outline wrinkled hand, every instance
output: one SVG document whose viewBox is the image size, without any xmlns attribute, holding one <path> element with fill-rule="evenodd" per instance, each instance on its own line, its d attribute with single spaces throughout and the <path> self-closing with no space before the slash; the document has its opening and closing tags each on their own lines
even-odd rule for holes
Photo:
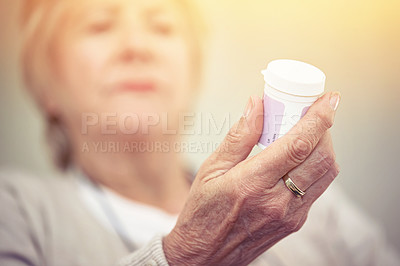
<svg viewBox="0 0 400 266">
<path fill-rule="evenodd" d="M 192 186 L 189 197 L 174 229 L 164 238 L 163 245 L 166 257 L 170 265 L 246 265 L 280 240 L 301 228 L 305 221 L 309 210 L 314 201 L 323 193 L 338 174 L 339 170 L 336 163 L 330 134 L 328 130 L 333 124 L 336 108 L 340 97 L 338 93 L 327 93 L 313 104 L 305 116 L 294 126 L 290 132 L 253 157 L 247 158 L 260 136 L 263 111 L 262 101 L 257 97 L 252 97 L 242 118 L 233 126 L 221 145 L 202 165 Z M 302 198 L 296 197 L 285 185 L 282 178 L 287 173 L 297 186 L 306 193 Z"/>
</svg>

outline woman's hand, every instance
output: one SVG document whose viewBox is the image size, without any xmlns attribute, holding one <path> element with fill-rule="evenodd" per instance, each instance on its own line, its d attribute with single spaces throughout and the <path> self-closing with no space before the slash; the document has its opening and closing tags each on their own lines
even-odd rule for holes
<svg viewBox="0 0 400 266">
<path fill-rule="evenodd" d="M 252 97 L 242 118 L 232 128 L 218 149 L 202 165 L 192 186 L 190 195 L 174 229 L 164 239 L 163 245 L 166 257 L 170 265 L 232 265 L 246 265 L 280 240 L 301 228 L 305 221 L 309 210 L 314 201 L 322 194 L 338 174 L 339 170 L 336 163 L 330 135 L 328 130 L 333 124 L 336 108 L 340 97 L 338 93 L 329 93 L 317 100 L 302 119 L 294 126 L 290 132 L 276 141 L 267 148 L 255 156 L 247 158 L 260 136 L 263 112 L 262 101 L 257 97 Z M 302 198 L 296 197 L 285 185 L 282 178 L 287 173 L 297 186 L 306 193 Z"/>
</svg>

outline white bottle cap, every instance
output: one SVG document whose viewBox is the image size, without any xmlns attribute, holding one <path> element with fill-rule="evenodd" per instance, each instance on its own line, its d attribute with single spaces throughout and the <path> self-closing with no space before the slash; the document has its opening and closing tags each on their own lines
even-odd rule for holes
<svg viewBox="0 0 400 266">
<path fill-rule="evenodd" d="M 325 80 L 326 78 L 324 73 L 317 68 L 309 64 L 303 62 L 285 59 L 281 59 L 279 60 L 275 60 L 269 63 L 266 69 L 262 71 L 266 83 L 270 86 L 285 93 L 300 96 L 313 96 L 320 95 L 324 92 Z"/>
</svg>

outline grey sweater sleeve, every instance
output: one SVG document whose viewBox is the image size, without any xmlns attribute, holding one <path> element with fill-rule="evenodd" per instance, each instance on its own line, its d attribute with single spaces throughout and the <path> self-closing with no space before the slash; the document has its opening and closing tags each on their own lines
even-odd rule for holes
<svg viewBox="0 0 400 266">
<path fill-rule="evenodd" d="M 163 236 L 159 235 L 154 238 L 146 245 L 128 256 L 119 261 L 118 266 L 129 266 L 138 265 L 159 266 L 169 266 L 163 251 L 162 241 L 162 237 Z"/>
<path fill-rule="evenodd" d="M 109 237 L 109 231 L 97 230 L 97 225 L 92 223 L 92 220 L 84 215 L 85 209 L 80 210 L 78 202 L 73 201 L 68 197 L 64 197 L 71 193 L 71 189 L 61 190 L 57 189 L 52 193 L 52 187 L 48 186 L 42 188 L 41 184 L 48 184 L 48 180 L 39 183 L 32 180 L 12 174 L 6 176 L 0 172 L 0 266 L 50 266 L 55 265 L 62 266 L 79 265 L 84 266 L 88 265 L 109 266 L 114 264 L 120 260 L 120 266 L 143 265 L 151 265 L 168 266 L 163 250 L 161 235 L 154 238 L 146 245 L 124 258 L 127 249 L 118 246 L 120 239 L 114 241 L 114 237 Z M 54 193 L 62 196 L 53 204 L 49 204 Z M 60 206 L 60 199 L 72 209 L 65 209 L 65 206 Z M 45 207 L 46 203 L 53 206 L 53 208 Z M 54 207 L 63 209 L 55 212 Z"/>
<path fill-rule="evenodd" d="M 7 187 L 7 184 L 0 182 L 1 187 L 0 192 L 0 265 L 11 266 L 34 265 L 42 265 L 37 244 L 33 239 L 31 229 L 29 225 L 29 220 L 24 209 L 16 198 L 18 193 L 11 187 Z"/>
</svg>

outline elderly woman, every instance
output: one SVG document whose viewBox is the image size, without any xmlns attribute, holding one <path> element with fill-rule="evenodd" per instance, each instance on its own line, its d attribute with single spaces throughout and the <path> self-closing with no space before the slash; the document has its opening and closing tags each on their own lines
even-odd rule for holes
<svg viewBox="0 0 400 266">
<path fill-rule="evenodd" d="M 182 0 L 29 0 L 24 3 L 22 24 L 24 37 L 22 60 L 27 86 L 46 119 L 48 139 L 61 174 L 56 177 L 31 177 L 13 172 L 2 172 L 0 198 L 0 265 L 112 265 L 118 262 L 122 265 L 244 265 L 251 263 L 265 265 L 387 265 L 396 263 L 395 259 L 385 247 L 378 232 L 338 191 L 330 190 L 310 213 L 309 220 L 302 230 L 291 237 L 286 237 L 302 227 L 312 206 L 339 173 L 328 129 L 332 126 L 340 98 L 339 93 L 327 93 L 316 102 L 292 131 L 255 156 L 247 158 L 260 136 L 263 111 L 261 98 L 250 97 L 241 118 L 231 129 L 218 149 L 205 161 L 196 175 L 187 170 L 180 154 L 172 147 L 182 138 L 180 114 L 188 110 L 195 95 L 201 65 L 200 34 L 198 22 L 187 2 Z M 307 194 L 297 198 L 281 180 L 286 174 Z M 167 113 L 168 131 L 160 122 Z"/>
</svg>

